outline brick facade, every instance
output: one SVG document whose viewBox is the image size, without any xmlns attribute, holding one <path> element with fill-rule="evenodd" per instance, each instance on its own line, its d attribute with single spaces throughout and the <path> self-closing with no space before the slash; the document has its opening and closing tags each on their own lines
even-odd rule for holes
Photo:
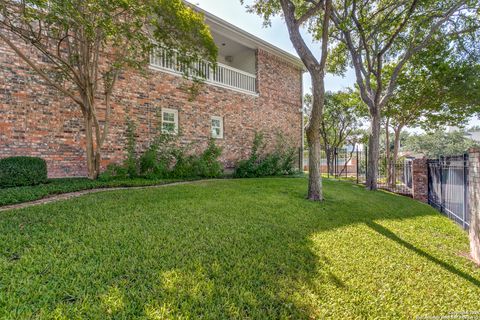
<svg viewBox="0 0 480 320">
<path fill-rule="evenodd" d="M 427 203 L 428 201 L 428 166 L 427 159 L 414 159 L 412 164 L 413 178 L 413 198 L 422 202 Z"/>
<path fill-rule="evenodd" d="M 469 164 L 468 187 L 468 193 L 469 199 L 468 199 L 470 214 L 470 219 L 469 224 L 470 228 L 469 231 L 471 254 L 472 259 L 480 266 L 480 149 L 476 148 L 469 149 Z"/>
<path fill-rule="evenodd" d="M 199 94 L 193 101 L 189 101 L 190 96 L 185 89 L 189 83 L 181 77 L 158 71 L 149 70 L 146 76 L 131 72 L 123 74 L 116 86 L 112 100 L 112 111 L 109 133 L 102 152 L 102 168 L 111 163 L 119 163 L 125 158 L 126 118 L 132 119 L 137 124 L 137 142 L 140 149 L 145 147 L 156 133 L 161 108 L 178 109 L 181 144 L 191 144 L 193 152 L 204 149 L 211 134 L 210 116 L 220 116 L 224 118 L 224 139 L 216 140 L 223 148 L 222 161 L 226 168 L 230 168 L 239 160 L 248 157 L 255 131 L 263 131 L 270 142 L 278 131 L 292 141 L 295 147 L 301 148 L 302 134 L 302 70 L 266 51 L 257 50 L 257 69 L 258 97 L 207 84 L 202 85 Z M 86 176 L 84 129 L 79 107 L 43 82 L 33 71 L 4 44 L 0 42 L 0 145 L 0 158 L 18 155 L 39 156 L 47 161 L 50 177 Z"/>
</svg>

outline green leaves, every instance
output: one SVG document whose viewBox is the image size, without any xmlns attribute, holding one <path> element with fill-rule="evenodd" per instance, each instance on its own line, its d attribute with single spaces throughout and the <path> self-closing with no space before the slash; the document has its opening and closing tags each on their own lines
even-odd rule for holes
<svg viewBox="0 0 480 320">
<path fill-rule="evenodd" d="M 476 144 L 473 140 L 469 139 L 464 131 L 457 131 L 448 133 L 443 130 L 436 130 L 436 131 L 423 134 L 410 136 L 406 141 L 405 149 L 414 152 L 423 154 L 430 158 L 435 158 L 441 156 L 447 156 L 460 155 L 468 151 L 469 148 L 475 146 Z"/>
<path fill-rule="evenodd" d="M 3 15 L 0 19 L 0 29 L 7 29 L 26 41 L 57 64 L 64 73 L 68 73 L 70 79 L 75 79 L 74 73 L 80 73 L 79 69 L 83 66 L 104 71 L 99 66 L 98 55 L 102 56 L 108 66 L 106 73 L 130 67 L 140 69 L 145 67 L 152 49 L 157 46 L 178 50 L 179 54 L 187 59 L 205 58 L 211 61 L 216 61 L 217 50 L 208 27 L 204 23 L 204 17 L 180 0 L 86 0 L 82 1 L 72 0 L 26 0 L 23 6 L 19 6 L 16 0 L 6 0 L 0 8 Z"/>
<path fill-rule="evenodd" d="M 365 117 L 367 112 L 364 104 L 359 97 L 358 92 L 354 92 L 353 90 L 345 90 L 347 91 L 327 92 L 325 98 L 325 103 L 321 129 L 322 144 L 328 149 L 339 148 L 345 145 L 345 143 L 353 144 L 356 137 L 357 131 L 361 125 L 361 120 Z"/>
<path fill-rule="evenodd" d="M 399 77 L 397 87 L 389 103 L 386 115 L 390 117 L 394 125 L 411 126 L 421 126 L 431 130 L 436 127 L 446 125 L 459 125 L 473 115 L 480 112 L 480 83 L 478 75 L 480 74 L 480 63 L 470 57 L 457 54 L 452 48 L 452 42 L 447 40 L 437 41 L 431 46 L 413 58 L 406 66 Z"/>
<path fill-rule="evenodd" d="M 182 0 L 152 0 L 152 12 L 155 17 L 151 22 L 154 28 L 153 34 L 157 43 L 167 48 L 176 50 L 180 53 L 184 55 L 184 60 L 188 61 L 192 61 L 200 57 L 206 58 L 212 62 L 216 61 L 217 48 L 210 33 L 209 29 L 204 23 L 203 16 L 184 4 Z"/>
</svg>

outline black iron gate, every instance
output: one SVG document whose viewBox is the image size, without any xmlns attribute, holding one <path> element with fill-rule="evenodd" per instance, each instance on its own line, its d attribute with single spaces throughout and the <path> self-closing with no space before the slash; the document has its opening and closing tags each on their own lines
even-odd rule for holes
<svg viewBox="0 0 480 320">
<path fill-rule="evenodd" d="M 469 228 L 468 192 L 468 154 L 461 156 L 441 157 L 438 159 L 428 160 L 428 198 L 429 204 L 436 208 L 447 216 L 461 225 L 465 229 Z"/>
</svg>

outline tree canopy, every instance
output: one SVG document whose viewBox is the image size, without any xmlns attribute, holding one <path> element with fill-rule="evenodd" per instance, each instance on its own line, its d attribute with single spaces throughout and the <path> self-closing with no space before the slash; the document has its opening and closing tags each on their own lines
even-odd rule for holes
<svg viewBox="0 0 480 320">
<path fill-rule="evenodd" d="M 470 56 L 461 57 L 451 52 L 451 44 L 444 41 L 438 41 L 432 46 L 420 53 L 409 62 L 402 71 L 392 97 L 388 102 L 385 114 L 390 120 L 390 124 L 395 128 L 414 127 L 418 126 L 430 130 L 436 127 L 447 125 L 453 126 L 460 125 L 466 121 L 472 116 L 480 112 L 480 61 Z"/>
<path fill-rule="evenodd" d="M 382 113 L 393 93 L 402 70 L 409 61 L 433 42 L 437 38 L 456 35 L 466 32 L 474 32 L 478 29 L 477 0 L 453 0 L 440 1 L 432 0 L 423 1 L 417 0 L 387 0 L 379 1 L 339 0 L 334 2 L 332 13 L 332 20 L 335 25 L 335 32 L 332 36 L 336 43 L 332 48 L 331 61 L 330 69 L 342 72 L 349 66 L 355 70 L 356 82 L 362 99 L 368 106 L 371 118 L 371 132 L 369 140 L 369 157 L 367 183 L 367 187 L 373 190 L 377 188 L 377 182 L 380 128 Z M 385 72 L 390 68 L 392 72 Z"/>
<path fill-rule="evenodd" d="M 404 151 L 411 151 L 420 154 L 422 154 L 429 158 L 434 158 L 442 156 L 446 156 L 461 155 L 468 151 L 470 147 L 478 146 L 478 143 L 469 138 L 463 130 L 450 132 L 446 132 L 443 130 L 438 130 L 422 134 L 412 135 L 406 139 L 405 145 L 403 148 Z"/>
</svg>

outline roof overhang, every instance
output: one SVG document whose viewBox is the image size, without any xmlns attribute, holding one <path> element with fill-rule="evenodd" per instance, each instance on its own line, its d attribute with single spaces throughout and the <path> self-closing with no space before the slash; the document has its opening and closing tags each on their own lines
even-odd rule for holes
<svg viewBox="0 0 480 320">
<path fill-rule="evenodd" d="M 188 3 L 190 5 L 197 11 L 201 13 L 205 16 L 206 22 L 210 27 L 212 31 L 234 40 L 239 43 L 251 49 L 261 49 L 273 54 L 294 65 L 305 72 L 306 68 L 300 58 L 261 39 L 224 20 L 192 4 Z"/>
</svg>

